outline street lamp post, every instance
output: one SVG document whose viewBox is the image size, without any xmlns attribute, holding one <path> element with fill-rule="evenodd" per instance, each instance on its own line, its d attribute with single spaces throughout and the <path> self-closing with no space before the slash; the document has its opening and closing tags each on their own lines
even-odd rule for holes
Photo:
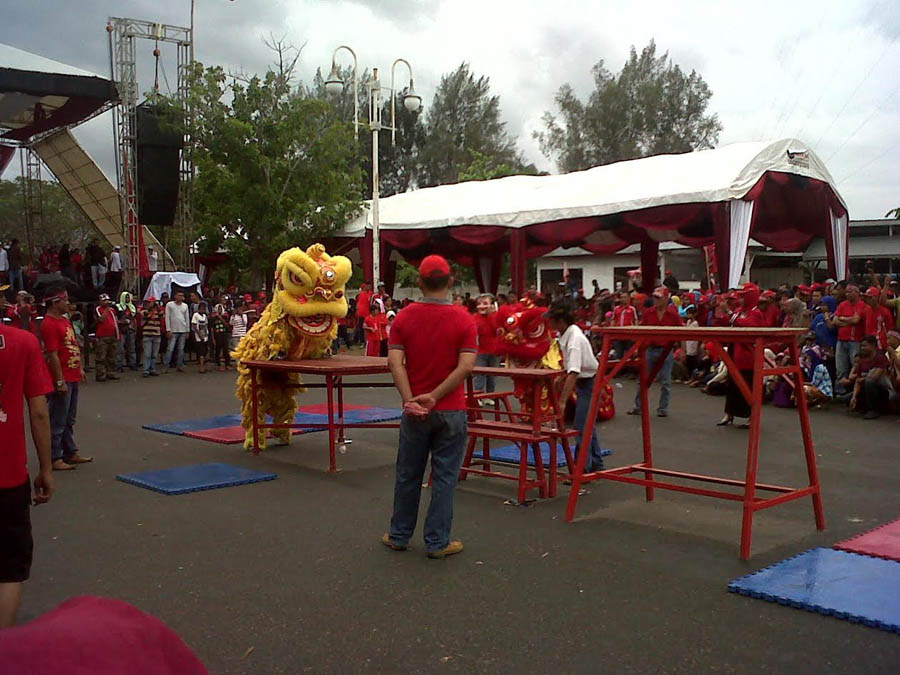
<svg viewBox="0 0 900 675">
<path fill-rule="evenodd" d="M 366 84 L 368 90 L 369 128 L 372 134 L 372 239 L 373 281 L 376 285 L 380 279 L 380 256 L 379 173 L 379 132 L 386 128 L 391 130 L 391 140 L 393 145 L 396 132 L 396 117 L 395 112 L 396 92 L 394 80 L 396 64 L 401 63 L 407 66 L 410 74 L 409 86 L 403 100 L 404 107 L 411 112 L 417 112 L 421 105 L 421 98 L 415 92 L 411 65 L 405 59 L 397 58 L 392 65 L 390 94 L 391 98 L 391 118 L 389 127 L 382 124 L 382 98 L 381 87 L 377 68 L 373 68 L 372 77 Z M 354 130 L 357 137 L 359 126 L 357 60 L 355 52 L 349 46 L 341 45 L 334 50 L 331 73 L 325 84 L 326 93 L 333 96 L 339 95 L 343 91 L 344 83 L 340 76 L 336 60 L 337 52 L 342 49 L 349 51 L 354 61 L 353 75 L 354 95 Z"/>
</svg>

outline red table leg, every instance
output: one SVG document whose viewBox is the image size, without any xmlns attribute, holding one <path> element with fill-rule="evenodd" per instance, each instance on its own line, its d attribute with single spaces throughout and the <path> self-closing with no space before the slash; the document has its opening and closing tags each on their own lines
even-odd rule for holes
<svg viewBox="0 0 900 675">
<path fill-rule="evenodd" d="M 762 339 L 757 339 L 754 344 L 754 371 L 751 389 L 752 396 L 748 449 L 743 506 L 743 513 L 740 555 L 741 559 L 748 560 L 750 556 L 755 493 L 757 480 L 760 433 L 760 422 L 762 409 L 764 344 Z"/>
<path fill-rule="evenodd" d="M 334 390 L 334 376 L 330 373 L 326 375 L 327 404 L 328 414 L 328 428 L 329 450 L 329 471 L 333 473 L 337 471 L 335 449 L 335 431 L 333 394 Z"/>
<path fill-rule="evenodd" d="M 250 368 L 251 374 L 251 390 L 252 412 L 253 447 L 253 454 L 258 455 L 260 451 L 259 440 L 258 398 L 257 368 Z"/>
<path fill-rule="evenodd" d="M 338 402 L 338 434 L 339 432 L 338 442 L 342 444 L 345 443 L 344 426 L 344 414 L 343 391 L 343 378 L 340 376 L 336 378 Z"/>
<path fill-rule="evenodd" d="M 649 379 L 649 371 L 646 357 L 647 345 L 642 340 L 639 350 L 639 378 L 641 409 L 641 414 L 644 466 L 653 468 L 651 430 L 649 404 L 649 389 L 652 383 Z M 645 491 L 646 501 L 654 501 L 654 487 L 646 486 Z M 645 477 L 648 481 L 653 479 L 653 472 L 645 472 Z"/>
<path fill-rule="evenodd" d="M 794 388 L 808 472 L 809 484 L 814 490 L 812 496 L 816 526 L 818 530 L 825 530 L 825 521 L 815 451 L 811 431 L 807 399 L 804 386 L 803 374 L 799 364 L 799 350 L 797 345 L 794 341 L 791 345 L 791 359 L 793 364 L 797 365 L 794 374 L 796 383 Z"/>
</svg>

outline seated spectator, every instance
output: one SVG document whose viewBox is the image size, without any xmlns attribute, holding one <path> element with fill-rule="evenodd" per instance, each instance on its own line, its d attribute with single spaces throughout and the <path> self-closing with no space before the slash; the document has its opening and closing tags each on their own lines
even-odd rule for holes
<svg viewBox="0 0 900 675">
<path fill-rule="evenodd" d="M 853 391 L 850 401 L 850 410 L 864 413 L 864 419 L 874 419 L 880 416 L 880 412 L 887 404 L 891 398 L 892 388 L 887 371 L 888 365 L 887 356 L 879 350 L 876 336 L 869 335 L 864 337 L 861 343 L 860 356 L 856 369 L 858 374 L 853 384 Z"/>
</svg>

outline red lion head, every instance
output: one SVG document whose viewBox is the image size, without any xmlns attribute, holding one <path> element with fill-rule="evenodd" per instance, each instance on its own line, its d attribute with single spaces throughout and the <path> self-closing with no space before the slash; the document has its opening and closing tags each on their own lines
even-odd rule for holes
<svg viewBox="0 0 900 675">
<path fill-rule="evenodd" d="M 539 361 L 549 349 L 552 339 L 548 322 L 543 317 L 546 307 L 527 307 L 519 303 L 515 305 L 506 305 L 500 306 L 495 316 L 498 340 L 498 351 L 521 363 L 529 363 Z"/>
</svg>

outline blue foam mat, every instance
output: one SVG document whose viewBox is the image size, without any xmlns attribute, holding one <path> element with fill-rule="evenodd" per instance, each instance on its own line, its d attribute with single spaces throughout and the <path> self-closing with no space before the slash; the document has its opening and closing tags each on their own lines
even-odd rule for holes
<svg viewBox="0 0 900 675">
<path fill-rule="evenodd" d="M 728 586 L 729 591 L 823 614 L 900 634 L 900 563 L 827 548 L 815 548 L 754 573 L 732 581 Z"/>
<path fill-rule="evenodd" d="M 207 464 L 187 466 L 117 475 L 118 480 L 168 495 L 174 495 L 197 491 L 214 489 L 277 479 L 277 474 L 262 472 L 242 467 L 221 463 L 210 463 Z"/>
<path fill-rule="evenodd" d="M 509 462 L 518 464 L 520 460 L 520 447 L 514 444 L 510 445 L 490 448 L 490 460 Z M 540 442 L 541 456 L 544 466 L 550 465 L 550 448 L 547 442 Z M 557 466 L 566 466 L 566 460 L 565 453 L 561 445 L 557 443 Z M 532 445 L 528 446 L 528 463 L 531 467 L 535 465 L 534 454 Z M 479 444 L 473 453 L 473 459 L 483 459 L 483 453 Z M 613 453 L 611 449 L 601 449 L 601 456 L 607 456 Z M 574 457 L 574 444 L 569 444 L 572 448 Z"/>
<path fill-rule="evenodd" d="M 241 422 L 241 414 L 228 414 L 218 416 L 155 424 L 148 424 L 141 427 L 147 430 L 176 435 L 181 435 L 189 431 L 201 431 L 225 427 L 239 426 Z M 402 409 L 390 408 L 373 407 L 364 409 L 359 409 L 344 411 L 344 423 L 370 423 L 386 421 L 400 418 L 402 414 Z M 327 414 L 297 412 L 294 419 L 296 423 L 317 424 L 327 424 L 328 418 Z"/>
</svg>

